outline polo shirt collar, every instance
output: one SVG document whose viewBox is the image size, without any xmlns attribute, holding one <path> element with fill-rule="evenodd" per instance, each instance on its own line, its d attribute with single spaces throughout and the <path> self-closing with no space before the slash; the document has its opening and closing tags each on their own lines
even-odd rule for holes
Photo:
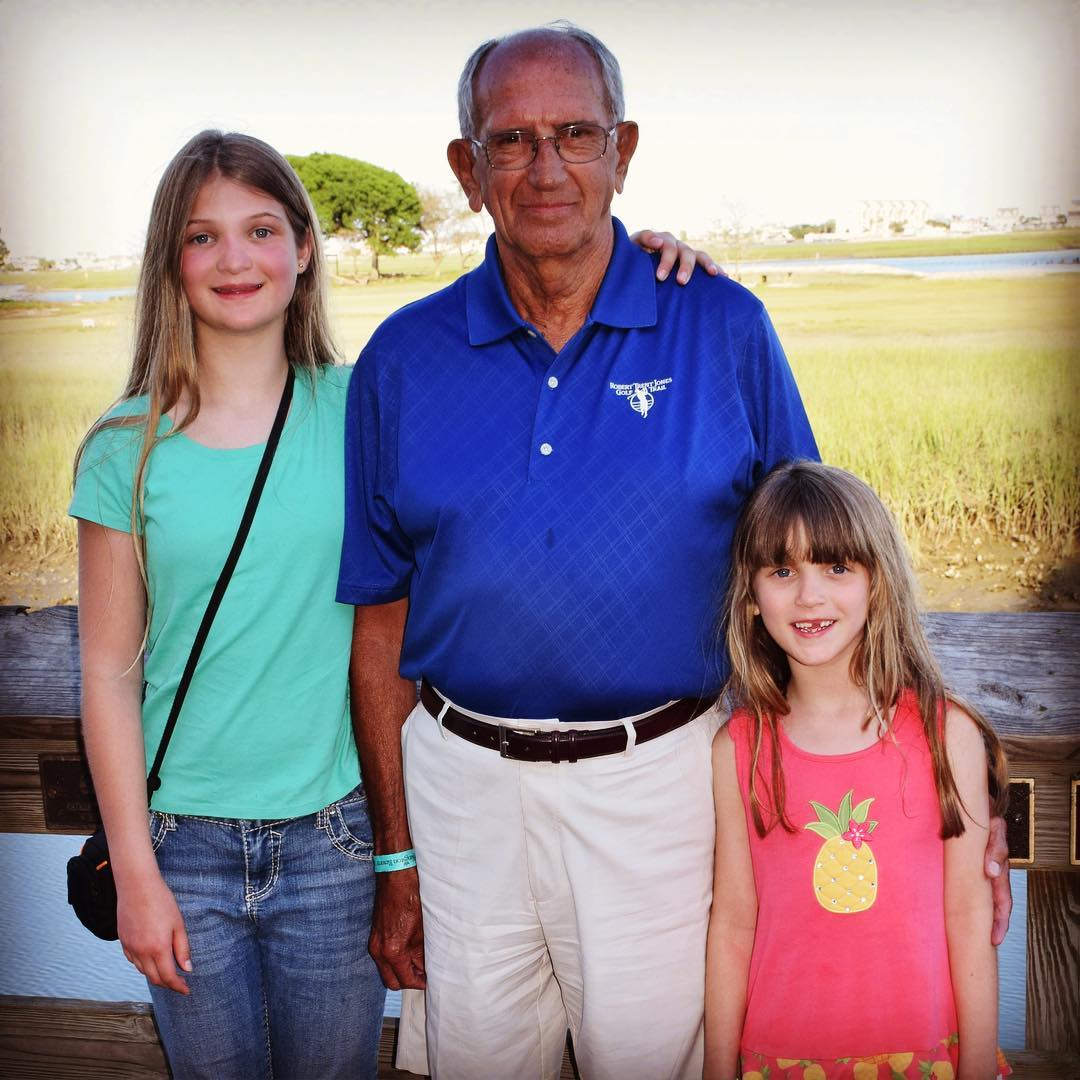
<svg viewBox="0 0 1080 1080">
<path fill-rule="evenodd" d="M 653 261 L 630 240 L 621 221 L 613 217 L 614 233 L 613 251 L 605 276 L 590 313 L 590 321 L 618 328 L 642 328 L 656 325 L 657 315 L 655 271 Z"/>
<path fill-rule="evenodd" d="M 635 328 L 653 326 L 657 322 L 655 283 L 653 262 L 628 238 L 625 228 L 617 218 L 613 218 L 614 240 L 612 255 L 605 276 L 590 313 L 588 321 L 619 328 Z M 470 346 L 486 345 L 527 326 L 511 302 L 502 277 L 495 238 L 493 233 L 488 239 L 483 263 L 469 275 L 466 284 L 466 311 Z"/>
</svg>

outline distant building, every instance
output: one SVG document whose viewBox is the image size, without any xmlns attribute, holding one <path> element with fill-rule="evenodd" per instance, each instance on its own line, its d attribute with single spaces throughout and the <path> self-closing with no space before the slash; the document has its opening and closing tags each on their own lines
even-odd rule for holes
<svg viewBox="0 0 1080 1080">
<path fill-rule="evenodd" d="M 924 200 L 910 199 L 876 199 L 860 201 L 845 217 L 838 219 L 836 232 L 853 237 L 890 237 L 898 234 L 909 235 L 918 234 L 924 230 L 929 210 L 928 204 Z"/>
<path fill-rule="evenodd" d="M 1014 230 L 1021 224 L 1020 208 L 1014 207 L 996 209 L 990 223 L 992 228 L 996 231 L 1005 232 Z"/>
<path fill-rule="evenodd" d="M 1060 225 L 1061 210 L 1059 205 L 1043 205 L 1040 209 L 1039 218 L 1044 227 L 1051 228 Z"/>
<path fill-rule="evenodd" d="M 1080 199 L 1073 199 L 1067 213 L 1067 226 L 1071 228 L 1076 228 L 1080 227 Z"/>
<path fill-rule="evenodd" d="M 969 235 L 989 231 L 989 226 L 985 219 L 970 217 L 953 216 L 950 222 L 950 233 L 956 235 Z"/>
<path fill-rule="evenodd" d="M 768 223 L 760 226 L 754 230 L 753 237 L 755 243 L 764 244 L 784 244 L 791 243 L 794 239 L 789 229 L 784 225 Z"/>
</svg>

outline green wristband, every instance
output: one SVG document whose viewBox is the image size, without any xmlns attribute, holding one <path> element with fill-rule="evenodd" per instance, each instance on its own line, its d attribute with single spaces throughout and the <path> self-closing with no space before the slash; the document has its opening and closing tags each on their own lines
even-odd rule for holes
<svg viewBox="0 0 1080 1080">
<path fill-rule="evenodd" d="M 383 873 L 412 868 L 417 865 L 414 849 L 410 848 L 396 853 L 388 854 L 378 854 L 373 857 L 373 868 L 375 873 Z"/>
</svg>

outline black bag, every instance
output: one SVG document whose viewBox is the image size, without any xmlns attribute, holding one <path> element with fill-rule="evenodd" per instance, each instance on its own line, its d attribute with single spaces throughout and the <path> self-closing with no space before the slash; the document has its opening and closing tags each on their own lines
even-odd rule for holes
<svg viewBox="0 0 1080 1080">
<path fill-rule="evenodd" d="M 211 625 L 246 540 L 287 415 L 294 383 L 294 371 L 290 364 L 275 419 L 233 544 L 217 582 L 196 635 L 169 714 L 147 781 L 148 806 L 154 792 L 160 787 L 160 768 L 193 674 Z M 118 940 L 117 921 L 117 893 L 104 829 L 98 829 L 84 844 L 79 854 L 67 862 L 68 901 L 80 922 L 95 936 L 108 941 Z"/>
<path fill-rule="evenodd" d="M 85 841 L 79 854 L 67 862 L 68 903 L 72 906 L 80 922 L 97 937 L 109 941 L 117 940 L 117 895 L 104 830 L 100 829 Z"/>
</svg>

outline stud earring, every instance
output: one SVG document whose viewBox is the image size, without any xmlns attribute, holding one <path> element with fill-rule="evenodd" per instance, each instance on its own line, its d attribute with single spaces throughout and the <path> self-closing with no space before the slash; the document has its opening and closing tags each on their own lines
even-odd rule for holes
<svg viewBox="0 0 1080 1080">
<path fill-rule="evenodd" d="M 298 263 L 298 272 L 303 273 L 306 264 L 302 261 Z"/>
</svg>

